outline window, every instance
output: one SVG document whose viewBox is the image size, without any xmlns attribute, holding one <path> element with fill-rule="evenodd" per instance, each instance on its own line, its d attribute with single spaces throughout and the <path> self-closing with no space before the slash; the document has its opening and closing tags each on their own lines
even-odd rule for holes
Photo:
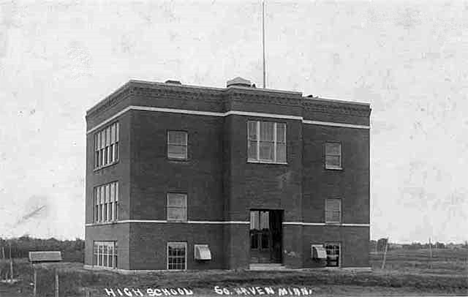
<svg viewBox="0 0 468 297">
<path fill-rule="evenodd" d="M 325 168 L 328 169 L 342 169 L 341 150 L 341 144 L 339 143 L 326 143 L 325 146 Z"/>
<path fill-rule="evenodd" d="M 250 212 L 250 233 L 251 249 L 268 249 L 270 245 L 270 238 L 269 215 L 269 211 L 259 211 L 255 210 Z"/>
<path fill-rule="evenodd" d="M 185 194 L 169 193 L 167 195 L 167 220 L 170 221 L 183 221 L 181 222 L 187 221 L 187 195 Z"/>
<path fill-rule="evenodd" d="M 110 222 L 118 220 L 118 195 L 119 191 L 118 186 L 118 182 L 114 182 L 100 186 L 94 188 L 94 222 Z"/>
<path fill-rule="evenodd" d="M 95 159 L 94 168 L 100 168 L 112 164 L 118 161 L 119 153 L 119 123 L 117 122 L 94 134 L 95 154 Z"/>
<path fill-rule="evenodd" d="M 187 243 L 185 242 L 168 242 L 167 245 L 167 269 L 170 270 L 185 270 L 186 268 L 186 259 Z"/>
<path fill-rule="evenodd" d="M 167 157 L 170 159 L 186 160 L 188 157 L 187 151 L 188 141 L 188 136 L 187 132 L 181 131 L 168 131 L 167 136 Z"/>
<path fill-rule="evenodd" d="M 326 199 L 325 204 L 325 222 L 328 223 L 341 223 L 341 199 Z"/>
<path fill-rule="evenodd" d="M 257 121 L 248 121 L 248 161 L 253 162 L 280 163 L 286 163 L 286 124 L 284 123 L 265 122 Z"/>
<path fill-rule="evenodd" d="M 118 263 L 117 242 L 115 241 L 95 241 L 93 249 L 93 266 L 112 268 L 117 268 Z"/>
<path fill-rule="evenodd" d="M 326 265 L 328 267 L 339 267 L 340 265 L 340 244 L 338 243 L 327 243 L 326 245 L 325 243 L 325 248 L 327 256 Z"/>
</svg>

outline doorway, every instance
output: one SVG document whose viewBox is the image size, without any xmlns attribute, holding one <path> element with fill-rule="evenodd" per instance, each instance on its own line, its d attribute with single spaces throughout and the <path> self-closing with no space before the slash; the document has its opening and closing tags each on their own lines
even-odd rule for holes
<svg viewBox="0 0 468 297">
<path fill-rule="evenodd" d="M 282 263 L 282 224 L 283 210 L 250 210 L 250 263 Z"/>
</svg>

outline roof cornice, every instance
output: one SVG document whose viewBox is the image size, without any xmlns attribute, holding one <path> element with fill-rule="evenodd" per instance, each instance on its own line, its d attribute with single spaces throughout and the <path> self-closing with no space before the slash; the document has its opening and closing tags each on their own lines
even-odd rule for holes
<svg viewBox="0 0 468 297">
<path fill-rule="evenodd" d="M 371 111 L 370 104 L 366 103 L 354 102 L 347 101 L 326 99 L 318 98 L 303 98 L 302 105 L 304 110 L 308 111 L 325 113 L 332 114 L 343 114 L 357 116 L 366 117 L 370 117 Z"/>
<path fill-rule="evenodd" d="M 370 116 L 371 110 L 369 104 L 365 103 L 354 102 L 313 97 L 314 98 L 303 97 L 301 92 L 286 91 L 247 87 L 236 86 L 232 86 L 225 88 L 217 88 L 154 82 L 141 81 L 137 80 L 130 80 L 122 86 L 87 111 L 87 117 L 105 110 L 132 95 L 140 95 L 154 97 L 159 97 L 162 95 L 176 96 L 184 100 L 195 100 L 199 101 L 224 103 L 231 100 L 235 102 L 250 103 L 254 102 L 258 103 L 282 105 L 301 107 L 306 111 L 334 114 L 343 114 L 366 117 Z"/>
</svg>

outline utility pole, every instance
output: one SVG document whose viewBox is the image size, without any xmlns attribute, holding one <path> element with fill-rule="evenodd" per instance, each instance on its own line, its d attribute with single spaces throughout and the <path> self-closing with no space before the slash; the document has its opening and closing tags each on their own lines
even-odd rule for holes
<svg viewBox="0 0 468 297">
<path fill-rule="evenodd" d="M 10 280 L 12 284 L 13 282 L 13 274 L 14 276 L 13 269 L 13 263 L 11 249 L 11 241 L 9 241 L 9 249 L 10 265 Z"/>
<path fill-rule="evenodd" d="M 33 293 L 33 297 L 36 297 L 37 291 L 37 271 L 35 267 L 34 268 L 34 282 Z"/>
<path fill-rule="evenodd" d="M 266 88 L 266 71 L 265 52 L 265 1 L 263 0 L 262 3 L 262 39 L 263 57 L 263 88 Z"/>
<path fill-rule="evenodd" d="M 57 270 L 55 270 L 55 297 L 59 297 L 59 278 Z"/>
</svg>

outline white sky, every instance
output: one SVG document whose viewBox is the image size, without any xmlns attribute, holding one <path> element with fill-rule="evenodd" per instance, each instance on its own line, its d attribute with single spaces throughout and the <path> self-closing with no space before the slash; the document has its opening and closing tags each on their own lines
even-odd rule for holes
<svg viewBox="0 0 468 297">
<path fill-rule="evenodd" d="M 241 75 L 261 86 L 261 2 L 193 1 L 160 2 L 156 1 L 58 1 L 41 4 L 30 1 L 0 1 L 0 236 L 19 236 L 26 233 L 33 236 L 67 238 L 84 237 L 85 111 L 129 79 L 162 81 L 176 79 L 188 84 L 223 87 L 228 79 Z M 468 166 L 468 118 L 463 116 L 468 110 L 468 2 L 456 1 L 438 2 L 368 1 L 319 1 L 283 2 L 266 0 L 267 84 L 269 88 L 299 91 L 323 97 L 369 102 L 373 108 L 371 136 L 371 235 L 372 239 L 387 236 L 393 241 L 451 241 L 460 242 L 468 239 L 468 188 L 465 170 Z M 46 206 L 33 216 L 22 220 L 25 215 L 42 206 Z"/>
</svg>

